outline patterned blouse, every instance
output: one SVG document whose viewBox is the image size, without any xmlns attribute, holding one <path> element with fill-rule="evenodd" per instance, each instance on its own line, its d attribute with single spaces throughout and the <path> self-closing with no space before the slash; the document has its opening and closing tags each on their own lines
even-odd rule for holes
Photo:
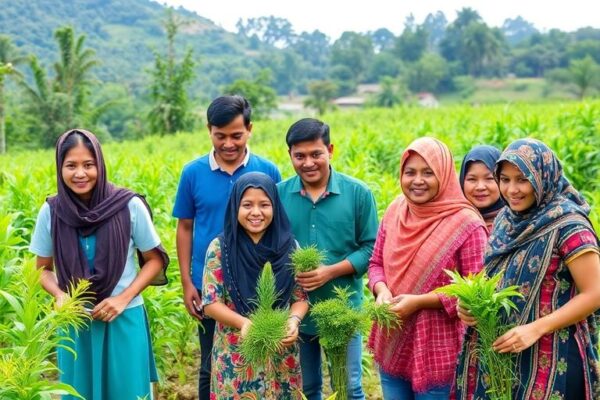
<svg viewBox="0 0 600 400">
<path fill-rule="evenodd" d="M 246 364 L 238 349 L 238 344 L 240 340 L 238 329 L 227 326 L 217 321 L 215 329 L 212 355 L 211 388 L 211 400 L 266 399 L 300 399 L 302 386 L 299 359 L 299 353 L 297 344 L 286 348 L 280 362 L 276 364 L 275 371 L 269 372 Z M 218 302 L 222 303 L 235 312 L 235 306 L 225 288 L 221 266 L 221 254 L 220 243 L 218 239 L 214 239 L 208 247 L 202 285 L 202 302 L 203 306 Z M 291 302 L 307 301 L 306 293 L 300 286 L 296 286 L 292 295 Z"/>
</svg>

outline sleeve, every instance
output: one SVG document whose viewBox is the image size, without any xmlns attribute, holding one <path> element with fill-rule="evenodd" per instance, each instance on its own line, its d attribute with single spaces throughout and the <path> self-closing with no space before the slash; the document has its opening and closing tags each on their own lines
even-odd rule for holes
<svg viewBox="0 0 600 400">
<path fill-rule="evenodd" d="M 215 238 L 210 244 L 207 250 L 203 274 L 202 289 L 202 305 L 205 306 L 217 302 L 225 303 L 224 293 L 224 284 L 221 263 L 221 256 L 220 243 L 218 238 Z"/>
<path fill-rule="evenodd" d="M 306 291 L 299 285 L 296 283 L 293 289 L 292 295 L 291 298 L 291 303 L 299 302 L 304 301 L 308 301 L 308 295 Z"/>
<path fill-rule="evenodd" d="M 484 260 L 484 253 L 487 240 L 487 236 L 485 228 L 483 226 L 476 229 L 468 238 L 458 250 L 457 254 L 458 262 L 458 271 L 464 276 L 480 272 L 483 268 Z M 457 301 L 456 299 L 442 294 L 437 294 L 442 304 L 443 308 L 450 317 L 456 317 L 457 315 L 456 307 Z"/>
<path fill-rule="evenodd" d="M 576 226 L 569 226 L 563 229 L 560 233 L 560 237 L 558 245 L 558 249 L 559 255 L 567 264 L 579 256 L 588 252 L 592 252 L 599 253 L 598 243 L 596 235 L 590 228 L 583 225 L 578 225 Z"/>
<path fill-rule="evenodd" d="M 359 206 L 357 210 L 358 219 L 357 221 L 358 225 L 357 229 L 358 235 L 356 240 L 360 248 L 348 255 L 347 259 L 352 265 L 356 272 L 356 275 L 361 276 L 367 272 L 369 261 L 373 251 L 373 247 L 376 239 L 379 222 L 378 224 L 377 210 L 374 197 L 371 191 L 365 188 L 362 192 L 359 201 Z"/>
<path fill-rule="evenodd" d="M 160 245 L 160 239 L 152 222 L 150 214 L 146 207 L 143 203 L 141 199 L 136 196 L 129 201 L 128 206 L 130 211 L 132 226 L 132 235 L 134 246 L 142 252 L 148 251 Z"/>
<path fill-rule="evenodd" d="M 375 285 L 379 282 L 387 283 L 385 276 L 383 261 L 383 250 L 386 238 L 386 232 L 384 224 L 382 222 L 379 228 L 373 251 L 369 264 L 368 273 L 368 287 L 373 293 Z"/>
<path fill-rule="evenodd" d="M 41 257 L 53 257 L 53 251 L 51 231 L 51 215 L 49 203 L 44 202 L 38 214 L 31 240 L 29 250 L 34 254 Z"/>
<path fill-rule="evenodd" d="M 193 219 L 195 216 L 195 209 L 193 195 L 191 188 L 191 182 L 189 176 L 188 169 L 184 168 L 179 182 L 172 214 L 174 218 L 187 219 Z"/>
</svg>

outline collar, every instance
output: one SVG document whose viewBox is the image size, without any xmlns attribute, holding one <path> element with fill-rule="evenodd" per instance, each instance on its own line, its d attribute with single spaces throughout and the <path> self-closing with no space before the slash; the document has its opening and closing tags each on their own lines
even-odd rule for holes
<svg viewBox="0 0 600 400">
<path fill-rule="evenodd" d="M 219 170 L 217 169 L 224 170 L 218 165 L 215 155 L 215 151 L 213 147 L 209 153 L 209 165 L 212 171 Z M 242 166 L 246 167 L 248 163 L 250 156 L 250 149 L 247 145 L 246 150 L 246 154 L 240 165 L 238 165 L 236 169 Z"/>
<path fill-rule="evenodd" d="M 325 189 L 324 195 L 335 194 L 339 194 L 341 193 L 340 189 L 338 173 L 330 166 L 330 174 L 329 179 L 326 190 Z M 305 195 L 305 191 L 303 186 L 302 181 L 298 175 L 296 175 L 295 179 L 292 184 L 291 192 L 298 192 L 302 195 Z"/>
</svg>

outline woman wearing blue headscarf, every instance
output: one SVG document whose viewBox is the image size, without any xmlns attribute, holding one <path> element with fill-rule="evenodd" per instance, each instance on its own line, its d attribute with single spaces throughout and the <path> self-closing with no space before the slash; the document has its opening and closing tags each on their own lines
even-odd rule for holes
<svg viewBox="0 0 600 400">
<path fill-rule="evenodd" d="M 510 144 L 499 158 L 495 172 L 502 196 L 508 205 L 497 216 L 486 253 L 485 268 L 489 275 L 503 273 L 501 287 L 517 285 L 524 297 L 515 301 L 517 309 L 508 316 L 498 316 L 514 326 L 495 341 L 493 349 L 501 353 L 515 353 L 516 367 L 512 399 L 561 400 L 590 400 L 600 398 L 600 370 L 598 362 L 598 321 L 600 304 L 600 260 L 597 236 L 588 218 L 590 207 L 563 175 L 561 165 L 553 152 L 542 142 L 531 139 L 521 139 Z M 469 329 L 457 373 L 457 399 L 488 398 L 485 372 L 479 368 L 477 357 L 470 344 L 475 331 Z M 459 317 L 469 326 L 477 322 L 459 309 Z"/>
<path fill-rule="evenodd" d="M 500 150 L 492 146 L 486 145 L 479 145 L 470 150 L 464 158 L 462 162 L 459 179 L 462 188 L 466 198 L 477 208 L 484 219 L 489 232 L 491 232 L 493 223 L 496 216 L 505 205 L 504 200 L 501 198 L 497 182 L 494 177 L 494 171 L 496 163 L 501 154 Z"/>
<path fill-rule="evenodd" d="M 275 182 L 264 173 L 252 172 L 241 176 L 233 186 L 226 212 L 223 233 L 212 241 L 207 251 L 203 280 L 202 304 L 204 312 L 217 321 L 214 338 L 212 361 L 211 388 L 211 398 L 222 399 L 236 399 L 243 395 L 253 398 L 264 398 L 268 386 L 268 394 L 278 399 L 293 399 L 298 398 L 302 385 L 296 340 L 298 336 L 298 327 L 308 308 L 306 293 L 295 283 L 291 266 L 290 254 L 297 246 L 292 235 L 289 222 L 279 198 Z M 285 349 L 280 365 L 275 368 L 276 377 L 272 378 L 258 367 L 246 364 L 239 352 L 238 345 L 252 324 L 248 316 L 257 308 L 254 301 L 257 297 L 256 289 L 259 276 L 266 261 L 271 263 L 275 277 L 278 300 L 275 307 L 289 309 L 288 332 L 282 343 Z"/>
</svg>

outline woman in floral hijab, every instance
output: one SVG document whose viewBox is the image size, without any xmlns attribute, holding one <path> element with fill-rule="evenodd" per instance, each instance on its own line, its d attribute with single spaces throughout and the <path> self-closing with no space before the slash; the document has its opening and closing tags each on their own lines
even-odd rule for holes
<svg viewBox="0 0 600 400">
<path fill-rule="evenodd" d="M 553 152 L 542 142 L 531 139 L 521 139 L 509 145 L 498 161 L 495 172 L 502 196 L 508 205 L 498 215 L 486 253 L 485 268 L 489 275 L 503 273 L 502 286 L 517 285 L 524 298 L 516 300 L 517 310 L 505 321 L 515 326 L 495 341 L 494 350 L 503 353 L 515 353 L 517 367 L 512 399 L 600 399 L 598 356 L 598 332 L 596 320 L 600 306 L 600 262 L 597 237 L 588 218 L 590 207 L 563 175 L 561 165 Z M 486 398 L 486 377 L 478 367 L 476 356 L 468 343 L 473 339 L 474 331 L 470 329 L 457 372 L 457 399 Z M 459 317 L 469 325 L 477 324 L 475 320 L 459 310 Z"/>
</svg>

